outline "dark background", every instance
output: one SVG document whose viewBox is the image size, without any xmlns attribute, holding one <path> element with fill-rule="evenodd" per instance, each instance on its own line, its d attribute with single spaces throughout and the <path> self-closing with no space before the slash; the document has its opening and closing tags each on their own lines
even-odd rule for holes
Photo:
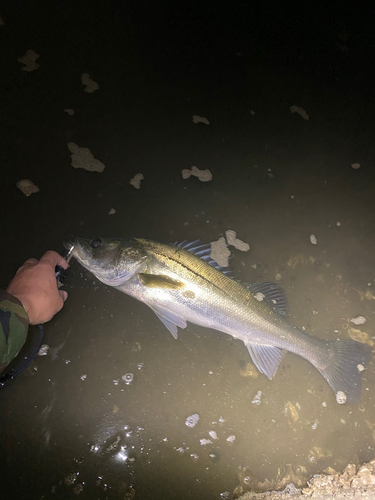
<svg viewBox="0 0 375 500">
<path fill-rule="evenodd" d="M 47 249 L 62 251 L 62 239 L 72 236 L 140 236 L 166 242 L 199 238 L 208 243 L 230 228 L 241 229 L 240 238 L 252 243 L 255 261 L 274 265 L 302 242 L 299 251 L 310 248 L 309 235 L 316 232 L 321 241 L 329 234 L 328 225 L 342 221 L 344 237 L 331 236 L 324 249 L 347 280 L 358 286 L 373 280 L 375 186 L 374 67 L 375 45 L 373 13 L 360 2 L 190 1 L 11 1 L 0 5 L 0 81 L 1 255 L 0 286 L 5 287 L 25 258 L 41 256 Z M 4 393 L 0 445 L 2 494 L 11 499 L 55 498 L 50 489 L 59 481 L 58 467 L 65 459 L 59 450 L 34 462 L 31 443 L 39 421 L 26 418 L 30 390 L 43 391 L 43 386 L 34 382 L 14 393 L 10 387 Z M 219 498 L 206 483 L 200 484 L 178 477 L 163 491 L 168 472 L 155 469 L 147 473 L 151 484 L 136 487 L 138 498 Z M 71 141 L 90 150 L 107 167 L 101 175 L 71 168 L 67 143 Z M 196 178 L 184 182 L 179 171 L 194 165 L 212 170 L 213 182 L 202 184 Z M 59 317 L 74 324 L 87 289 L 75 294 Z M 30 73 L 22 71 L 18 60 L 31 48 L 39 54 L 39 69 Z M 30 178 L 41 190 L 27 199 L 16 187 L 17 180 Z M 101 88 L 91 95 L 82 91 L 81 73 L 89 73 Z M 97 498 L 126 498 L 112 470 L 113 490 Z M 139 192 L 129 185 L 129 179 L 140 171 L 145 177 Z M 289 110 L 292 105 L 302 106 L 310 116 L 309 122 Z M 194 124 L 190 118 L 195 114 L 209 118 L 210 126 Z M 96 498 L 92 492 L 83 491 L 78 497 Z M 76 498 L 71 489 L 58 498 Z M 350 163 L 361 162 L 360 170 L 352 170 Z M 64 108 L 74 108 L 74 117 L 64 113 Z M 71 269 L 77 283 L 80 279 L 78 270 Z M 113 206 L 118 213 L 107 216 Z M 235 264 L 240 278 L 242 266 Z"/>
</svg>

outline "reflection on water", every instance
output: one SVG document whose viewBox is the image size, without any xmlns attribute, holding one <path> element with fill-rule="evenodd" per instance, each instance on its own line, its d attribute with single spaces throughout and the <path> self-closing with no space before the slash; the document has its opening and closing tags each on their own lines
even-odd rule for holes
<svg viewBox="0 0 375 500">
<path fill-rule="evenodd" d="M 155 498 L 162 498 L 165 489 L 171 492 L 171 498 L 183 491 L 183 498 L 191 498 L 200 492 L 210 491 L 213 498 L 224 497 L 239 484 L 244 488 L 273 487 L 281 472 L 302 484 L 311 475 L 330 466 L 340 471 L 356 454 L 362 462 L 374 456 L 375 413 L 373 406 L 374 371 L 371 363 L 363 377 L 363 395 L 359 406 L 338 405 L 328 384 L 308 362 L 297 356 L 288 353 L 273 381 L 256 372 L 242 343 L 220 333 L 191 325 L 175 340 L 146 306 L 114 290 L 98 284 L 74 262 L 71 267 L 68 279 L 69 302 L 63 312 L 47 326 L 50 354 L 39 358 L 26 375 L 5 389 L 3 408 L 9 444 L 18 441 L 22 446 L 16 451 L 12 448 L 9 460 L 30 465 L 31 457 L 37 456 L 48 469 L 48 478 L 42 473 L 44 485 L 58 496 L 86 491 L 105 499 L 107 495 L 145 498 L 152 491 Z M 286 288 L 294 314 L 291 319 L 315 335 L 330 338 L 347 338 L 352 313 L 359 313 L 369 319 L 361 328 L 370 332 L 368 340 L 371 344 L 372 302 L 363 298 L 363 293 L 372 289 L 372 283 L 361 289 L 347 283 L 334 264 L 321 256 L 315 259 L 300 255 L 281 256 L 267 271 L 261 271 L 263 280 L 273 279 L 276 272 L 281 274 L 281 284 Z M 242 273 L 254 280 L 254 255 L 240 256 L 245 265 Z"/>
<path fill-rule="evenodd" d="M 124 10 L 110 11 L 106 2 L 54 3 L 15 4 L 14 15 L 4 13 L 1 94 L 8 96 L 2 106 L 4 147 L 0 148 L 0 164 L 8 168 L 0 201 L 2 217 L 1 286 L 5 285 L 25 258 L 41 256 L 49 247 L 61 251 L 64 237 L 141 237 L 163 242 L 201 239 L 205 243 L 219 239 L 229 228 L 252 247 L 246 254 L 235 250 L 231 265 L 236 277 L 247 282 L 275 281 L 285 288 L 292 312 L 291 321 L 318 338 L 355 338 L 374 346 L 375 281 L 374 238 L 375 217 L 373 123 L 369 109 L 373 99 L 371 38 L 366 42 L 366 23 L 358 22 L 360 33 L 350 32 L 343 51 L 335 46 L 337 13 L 311 18 L 311 28 L 299 25 L 301 9 L 285 14 L 271 4 L 248 18 L 242 10 L 198 7 L 182 2 L 170 11 L 137 2 L 119 2 Z M 340 471 L 357 456 L 361 463 L 375 457 L 374 361 L 364 371 L 362 397 L 358 406 L 338 405 L 328 384 L 309 362 L 288 352 L 272 382 L 254 368 L 244 344 L 224 334 L 189 324 L 176 341 L 150 309 L 143 304 L 101 284 L 73 261 L 65 285 L 70 295 L 63 310 L 45 326 L 49 354 L 40 356 L 22 376 L 1 390 L 0 455 L 5 458 L 1 486 L 8 499 L 35 498 L 144 499 L 224 499 L 240 484 L 243 488 L 269 486 L 285 475 L 296 482 L 330 466 Z M 67 145 L 70 141 L 88 148 L 107 165 L 103 173 L 72 169 Z M 28 74 L 16 68 L 18 58 L 34 45 L 40 55 L 40 68 Z M 195 166 L 214 175 L 210 182 L 182 178 L 181 171 Z M 26 198 L 15 186 L 22 177 L 32 179 L 41 190 Z M 95 94 L 84 93 L 79 76 L 87 72 L 100 84 Z M 309 121 L 289 110 L 294 104 L 307 110 Z M 144 178 L 138 190 L 128 183 L 139 172 Z M 192 122 L 193 115 L 206 116 L 210 124 Z M 360 315 L 366 323 L 349 322 Z M 74 107 L 74 116 L 63 112 Z"/>
</svg>

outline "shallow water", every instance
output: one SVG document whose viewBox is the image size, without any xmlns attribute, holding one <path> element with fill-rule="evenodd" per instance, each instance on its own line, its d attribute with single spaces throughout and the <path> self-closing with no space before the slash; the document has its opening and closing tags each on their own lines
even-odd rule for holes
<svg viewBox="0 0 375 500">
<path fill-rule="evenodd" d="M 109 18 L 104 6 L 87 10 L 47 10 L 49 23 L 42 23 L 36 12 L 3 13 L 9 50 L 3 54 L 7 63 L 3 81 L 9 96 L 2 163 L 9 168 L 1 204 L 10 216 L 2 221 L 3 233 L 1 283 L 4 287 L 22 261 L 52 248 L 62 252 L 62 239 L 71 236 L 138 236 L 165 242 L 200 239 L 210 243 L 231 228 L 252 247 L 247 254 L 234 250 L 231 265 L 236 277 L 248 282 L 277 280 L 286 290 L 292 312 L 291 321 L 320 338 L 348 338 L 348 328 L 361 329 L 373 341 L 375 283 L 374 240 L 374 155 L 369 114 L 374 99 L 363 60 L 369 47 L 359 38 L 345 55 L 336 48 L 334 30 L 324 38 L 324 28 L 315 34 L 316 51 L 287 39 L 283 50 L 272 44 L 260 26 L 254 35 L 230 29 L 229 43 L 219 36 L 226 25 L 220 16 L 213 22 L 210 10 L 184 11 L 143 22 L 134 7 Z M 45 328 L 49 354 L 36 360 L 26 373 L 1 390 L 1 449 L 5 462 L 2 483 L 9 498 L 180 498 L 223 498 L 241 482 L 245 488 L 249 469 L 256 481 L 275 480 L 279 468 L 289 463 L 311 475 L 329 466 L 341 471 L 356 455 L 361 463 L 374 457 L 375 410 L 374 405 L 375 372 L 372 361 L 363 375 L 362 399 L 358 406 L 338 405 L 328 384 L 310 363 L 289 353 L 271 382 L 262 373 L 253 378 L 246 346 L 226 335 L 189 324 L 176 341 L 147 306 L 99 283 L 73 260 L 65 284 L 70 296 L 63 310 Z M 72 169 L 67 143 L 71 141 L 89 148 L 107 167 L 101 174 Z M 31 48 L 41 54 L 40 69 L 27 75 L 20 71 L 15 61 Z M 213 171 L 213 181 L 204 184 L 194 177 L 183 181 L 180 171 L 193 165 Z M 26 199 L 14 185 L 22 178 L 31 178 L 41 191 Z M 88 71 L 101 88 L 93 95 L 83 93 L 79 75 Z M 288 110 L 292 104 L 302 105 L 311 116 L 308 122 Z M 139 172 L 145 176 L 139 191 L 129 185 L 129 179 Z M 192 123 L 193 114 L 208 116 L 210 126 Z M 349 319 L 358 315 L 368 318 L 364 326 L 351 325 Z M 67 39 L 56 29 L 59 21 L 72 31 Z M 195 427 L 186 425 L 187 417 L 200 415 Z M 262 391 L 261 405 L 251 403 L 258 391 Z M 310 234 L 317 235 L 317 246 L 310 243 Z M 350 168 L 353 162 L 361 162 L 361 169 Z M 74 117 L 62 112 L 74 107 Z M 132 373 L 130 384 L 121 378 Z"/>
</svg>

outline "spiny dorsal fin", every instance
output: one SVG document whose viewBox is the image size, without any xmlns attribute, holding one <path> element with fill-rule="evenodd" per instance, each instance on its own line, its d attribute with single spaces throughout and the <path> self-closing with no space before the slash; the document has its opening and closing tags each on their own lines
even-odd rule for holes
<svg viewBox="0 0 375 500">
<path fill-rule="evenodd" d="M 210 257 L 211 251 L 211 244 L 202 244 L 200 240 L 197 240 L 193 242 L 189 242 L 185 240 L 180 243 L 176 242 L 173 245 L 188 251 L 200 258 L 216 269 L 230 277 L 232 277 L 232 273 L 229 267 L 225 267 L 221 266 L 215 261 Z"/>
</svg>

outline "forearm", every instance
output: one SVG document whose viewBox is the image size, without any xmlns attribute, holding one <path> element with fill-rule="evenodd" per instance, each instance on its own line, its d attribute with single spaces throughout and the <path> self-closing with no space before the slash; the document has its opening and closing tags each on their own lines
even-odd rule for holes
<svg viewBox="0 0 375 500">
<path fill-rule="evenodd" d="M 15 297 L 4 291 L 0 290 L 0 373 L 7 366 L 18 353 L 24 344 L 26 340 L 29 322 L 28 316 L 21 302 Z"/>
</svg>

